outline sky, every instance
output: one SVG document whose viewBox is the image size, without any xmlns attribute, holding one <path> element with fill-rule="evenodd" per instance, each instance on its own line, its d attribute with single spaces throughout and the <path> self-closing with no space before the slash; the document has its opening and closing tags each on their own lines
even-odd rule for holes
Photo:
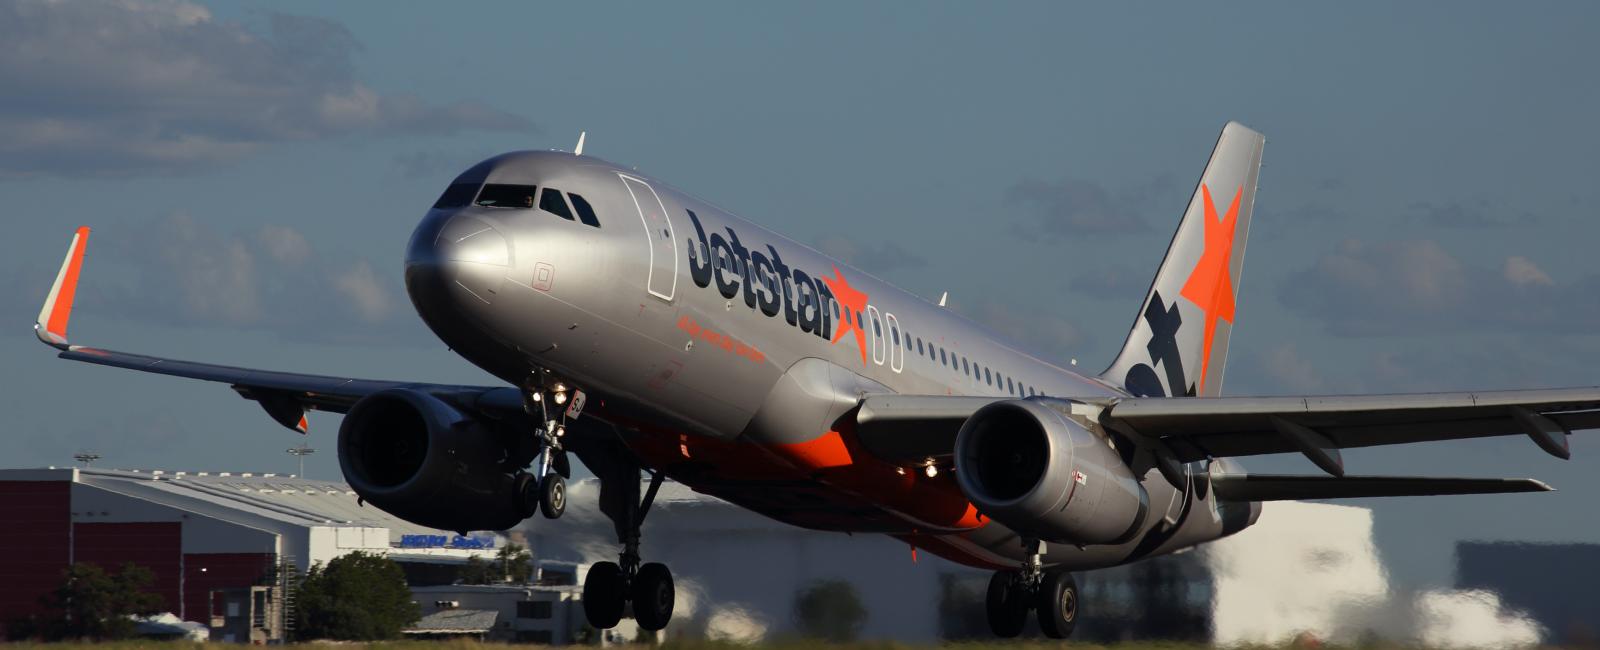
<svg viewBox="0 0 1600 650">
<path fill-rule="evenodd" d="M 117 468 L 295 472 L 286 448 L 303 441 L 223 386 L 68 363 L 35 342 L 30 327 L 76 225 L 94 227 L 70 338 L 99 347 L 254 367 L 374 378 L 489 384 L 494 380 L 447 351 L 418 320 L 401 285 L 402 249 L 415 224 L 453 175 L 488 155 L 516 149 L 568 149 L 587 130 L 586 153 L 637 168 L 924 296 L 937 299 L 1052 359 L 1098 370 L 1118 349 L 1222 124 L 1235 119 L 1268 135 L 1224 394 L 1325 394 L 1571 386 L 1600 384 L 1600 275 L 1592 261 L 1600 214 L 1600 75 L 1599 6 L 1592 3 L 1008 3 L 884 2 L 643 4 L 215 2 L 66 3 L 0 0 L 0 352 L 5 367 L 0 455 L 6 466 L 66 465 L 82 450 Z M 1385 561 L 1408 583 L 1450 584 L 1456 539 L 1600 542 L 1600 441 L 1592 431 L 1572 436 L 1572 461 L 1551 459 L 1523 437 L 1347 451 L 1351 473 L 1537 477 L 1558 487 L 1556 494 L 1369 500 Z M 312 414 L 307 475 L 335 478 L 337 415 Z M 1247 458 L 1253 471 L 1315 473 L 1302 457 Z"/>
</svg>

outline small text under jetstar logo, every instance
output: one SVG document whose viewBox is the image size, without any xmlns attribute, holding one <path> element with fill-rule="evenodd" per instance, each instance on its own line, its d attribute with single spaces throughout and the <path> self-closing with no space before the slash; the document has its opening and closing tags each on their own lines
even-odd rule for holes
<svg viewBox="0 0 1600 650">
<path fill-rule="evenodd" d="M 780 317 L 789 325 L 836 344 L 846 333 L 853 333 L 864 366 L 868 362 L 864 328 L 861 323 L 868 301 L 868 295 L 851 286 L 836 266 L 832 269 L 834 277 L 816 276 L 786 264 L 778 250 L 769 244 L 758 250 L 747 247 L 732 227 L 725 227 L 723 232 L 707 232 L 694 211 L 686 210 L 695 230 L 695 238 L 687 241 L 691 275 L 697 287 L 706 288 L 714 284 L 720 295 L 730 300 L 742 297 L 746 306 L 772 318 Z M 835 323 L 835 305 L 840 308 Z"/>
</svg>

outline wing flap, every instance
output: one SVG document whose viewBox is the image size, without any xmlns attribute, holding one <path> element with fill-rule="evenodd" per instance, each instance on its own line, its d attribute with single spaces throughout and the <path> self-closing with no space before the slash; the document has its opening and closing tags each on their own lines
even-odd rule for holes
<svg viewBox="0 0 1600 650">
<path fill-rule="evenodd" d="M 1119 400 L 1104 412 L 1101 419 L 1106 425 L 1146 437 L 1161 439 L 1181 460 L 1190 461 L 1211 457 L 1240 456 L 1306 451 L 1305 442 L 1283 432 L 1287 429 L 1313 431 L 1331 449 L 1336 449 L 1508 435 L 1529 435 L 1545 451 L 1564 458 L 1565 436 L 1572 430 L 1600 428 L 1600 387 L 1460 393 L 1409 394 L 1358 396 L 1185 398 L 1130 398 Z"/>
<path fill-rule="evenodd" d="M 1333 499 L 1411 496 L 1461 495 L 1538 492 L 1554 491 L 1548 484 L 1532 479 L 1409 477 L 1395 476 L 1355 476 L 1345 477 L 1241 474 L 1218 474 L 1211 477 L 1211 485 L 1219 499 L 1233 501 L 1255 501 Z"/>
</svg>

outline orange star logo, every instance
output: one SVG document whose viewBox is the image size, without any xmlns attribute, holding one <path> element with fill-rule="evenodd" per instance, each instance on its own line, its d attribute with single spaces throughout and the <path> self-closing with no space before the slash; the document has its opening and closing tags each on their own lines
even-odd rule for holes
<svg viewBox="0 0 1600 650">
<path fill-rule="evenodd" d="M 1201 189 L 1204 200 L 1204 251 L 1180 293 L 1202 309 L 1204 314 L 1203 354 L 1197 394 L 1203 394 L 1213 346 L 1213 340 L 1218 319 L 1234 323 L 1235 307 L 1235 293 L 1231 282 L 1230 265 L 1231 251 L 1242 192 L 1241 185 L 1224 217 L 1219 220 L 1209 188 L 1203 183 Z M 1180 391 L 1180 387 L 1173 387 L 1173 391 Z"/>
<path fill-rule="evenodd" d="M 848 332 L 853 332 L 859 349 L 863 365 L 867 365 L 867 354 L 864 328 L 858 321 L 859 315 L 863 313 L 867 305 L 868 295 L 850 286 L 838 268 L 833 266 L 834 278 L 822 277 L 818 278 L 826 284 L 842 307 L 839 322 L 832 341 L 836 343 Z"/>
</svg>

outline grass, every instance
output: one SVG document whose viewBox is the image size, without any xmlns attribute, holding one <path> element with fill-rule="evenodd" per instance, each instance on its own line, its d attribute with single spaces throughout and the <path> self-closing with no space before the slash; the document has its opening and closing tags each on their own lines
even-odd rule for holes
<svg viewBox="0 0 1600 650">
<path fill-rule="evenodd" d="M 660 650 L 826 650 L 1059 650 L 1065 646 L 1075 650 L 1215 650 L 1211 645 L 1179 642 L 1128 642 L 1107 645 L 1075 642 L 1051 643 L 1040 640 L 998 641 L 983 642 L 970 641 L 928 644 L 914 644 L 894 642 L 859 642 L 836 644 L 818 640 L 788 639 L 749 645 L 727 642 L 696 640 L 671 640 L 660 646 Z M 405 641 L 361 643 L 355 642 L 320 642 L 291 644 L 304 649 L 330 648 L 372 650 L 478 650 L 488 648 L 533 648 L 525 644 L 482 643 L 463 641 Z M 48 644 L 26 643 L 7 644 L 7 648 L 53 650 L 83 647 L 98 650 L 230 650 L 242 647 L 238 644 L 147 641 L 100 642 L 76 642 Z M 1418 646 L 1380 643 L 1367 646 L 1321 646 L 1313 645 L 1247 646 L 1231 650 L 1409 650 Z M 615 646 L 643 650 L 651 645 Z"/>
</svg>

